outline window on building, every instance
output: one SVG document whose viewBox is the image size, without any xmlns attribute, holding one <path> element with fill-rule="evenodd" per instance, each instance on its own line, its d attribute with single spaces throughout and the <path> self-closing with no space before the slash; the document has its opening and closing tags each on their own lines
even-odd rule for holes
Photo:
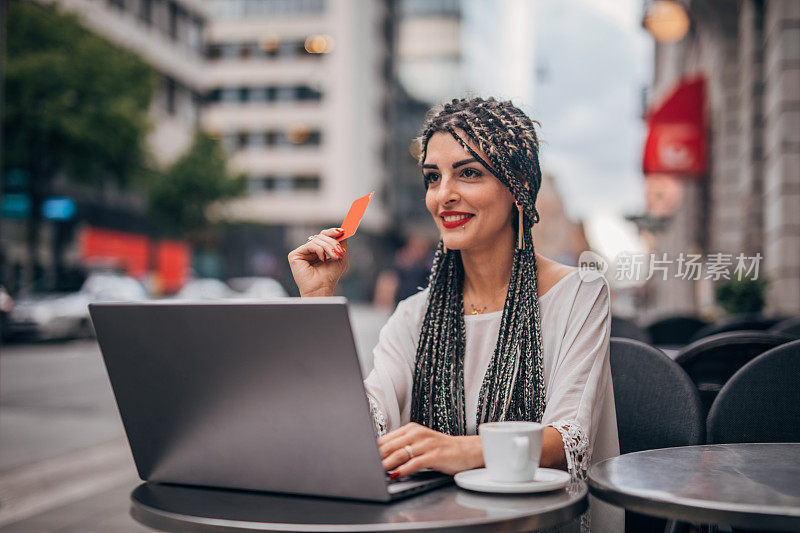
<svg viewBox="0 0 800 533">
<path fill-rule="evenodd" d="M 460 12 L 460 0 L 400 0 L 400 16 L 459 16 Z"/>
<path fill-rule="evenodd" d="M 237 43 L 226 43 L 221 46 L 221 56 L 223 59 L 230 60 L 237 59 L 239 55 L 239 49 L 240 45 Z"/>
<path fill-rule="evenodd" d="M 139 9 L 139 19 L 148 25 L 152 25 L 152 0 L 140 0 Z"/>
<path fill-rule="evenodd" d="M 238 148 L 238 133 L 233 132 L 229 132 L 223 136 L 221 141 L 224 148 L 226 150 L 229 152 L 235 152 Z"/>
<path fill-rule="evenodd" d="M 284 147 L 289 146 L 292 144 L 289 140 L 287 133 L 284 131 L 276 131 L 274 138 L 275 139 L 274 146 L 280 147 Z"/>
<path fill-rule="evenodd" d="M 178 21 L 180 10 L 179 6 L 173 1 L 168 1 L 168 34 L 171 39 L 176 40 L 178 36 Z"/>
<path fill-rule="evenodd" d="M 265 136 L 263 132 L 253 132 L 248 135 L 248 140 L 247 147 L 253 149 L 257 149 L 266 147 L 266 141 Z"/>
<path fill-rule="evenodd" d="M 253 16 L 287 16 L 305 14 L 320 13 L 324 11 L 324 0 L 217 0 L 211 5 L 214 16 L 221 18 L 243 18 Z"/>
<path fill-rule="evenodd" d="M 290 59 L 298 56 L 298 46 L 296 41 L 286 40 L 280 42 L 277 51 L 277 57 L 284 59 Z"/>
<path fill-rule="evenodd" d="M 284 193 L 306 191 L 316 191 L 320 189 L 321 181 L 319 175 L 276 175 L 263 178 L 263 189 L 277 193 Z"/>
<path fill-rule="evenodd" d="M 191 17 L 188 22 L 187 37 L 187 46 L 193 51 L 198 54 L 202 54 L 202 50 L 203 42 L 202 38 L 203 30 L 203 23 L 201 19 L 197 17 Z"/>
<path fill-rule="evenodd" d="M 267 35 L 260 41 L 240 41 L 208 44 L 207 53 L 208 59 L 224 59 L 228 60 L 245 59 L 277 59 L 281 60 L 303 58 L 320 58 L 326 55 L 322 53 L 311 53 L 306 49 L 304 40 L 281 40 L 276 37 Z"/>
<path fill-rule="evenodd" d="M 167 3 L 167 0 L 152 0 L 152 13 L 151 17 L 153 26 L 166 35 L 169 29 L 169 11 Z"/>
<path fill-rule="evenodd" d="M 289 102 L 295 100 L 295 92 L 294 88 L 290 87 L 277 87 L 275 93 L 274 100 L 277 102 Z"/>
<path fill-rule="evenodd" d="M 266 182 L 267 178 L 259 177 L 250 177 L 248 180 L 248 191 L 251 193 L 257 193 L 263 191 L 267 189 Z"/>
<path fill-rule="evenodd" d="M 258 42 L 249 42 L 243 44 L 243 48 L 247 48 L 248 50 L 247 54 L 248 58 L 253 59 L 263 59 L 267 57 L 267 52 L 260 46 Z"/>
<path fill-rule="evenodd" d="M 297 100 L 321 100 L 321 95 L 320 91 L 308 86 L 296 86 L 295 88 Z"/>
<path fill-rule="evenodd" d="M 293 178 L 293 189 L 298 191 L 319 190 L 320 186 L 320 180 L 319 176 L 298 176 Z"/>
<path fill-rule="evenodd" d="M 234 103 L 251 103 L 284 102 L 315 101 L 322 99 L 321 90 L 303 85 L 301 86 L 284 86 L 225 88 L 211 90 L 208 94 L 209 102 Z"/>
<path fill-rule="evenodd" d="M 177 86 L 175 80 L 171 78 L 167 77 L 165 80 L 165 102 L 166 110 L 170 115 L 174 115 L 176 111 L 176 98 Z"/>
<path fill-rule="evenodd" d="M 269 96 L 268 91 L 266 87 L 253 87 L 248 89 L 247 97 L 247 101 L 253 103 L 261 103 L 269 101 Z"/>
<path fill-rule="evenodd" d="M 233 151 L 245 148 L 261 148 L 276 147 L 280 148 L 310 146 L 319 146 L 321 143 L 321 131 L 314 129 L 308 129 L 300 135 L 296 130 L 298 128 L 290 128 L 287 130 L 272 130 L 262 131 L 240 132 L 231 131 L 225 134 L 222 138 L 223 145 L 229 150 Z"/>
<path fill-rule="evenodd" d="M 265 178 L 265 185 L 267 190 L 278 192 L 291 192 L 293 188 L 293 180 L 292 176 L 286 175 L 280 175 L 278 176 L 273 176 Z"/>
<path fill-rule="evenodd" d="M 317 146 L 321 144 L 321 132 L 317 130 L 315 131 L 311 131 L 307 140 L 304 144 Z"/>
</svg>

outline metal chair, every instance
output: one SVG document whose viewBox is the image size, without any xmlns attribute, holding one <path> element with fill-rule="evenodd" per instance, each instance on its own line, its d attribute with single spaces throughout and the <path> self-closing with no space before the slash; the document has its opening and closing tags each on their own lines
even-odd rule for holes
<svg viewBox="0 0 800 533">
<path fill-rule="evenodd" d="M 793 340 L 790 336 L 760 331 L 737 331 L 717 334 L 697 341 L 687 346 L 674 359 L 688 374 L 697 386 L 706 415 L 720 390 L 735 372 L 754 358 L 770 349 Z"/>
<path fill-rule="evenodd" d="M 689 342 L 693 342 L 720 333 L 736 331 L 763 331 L 769 329 L 786 318 L 785 316 L 778 316 L 768 317 L 758 314 L 743 314 L 716 321 L 703 327 L 699 330 L 690 338 Z"/>
<path fill-rule="evenodd" d="M 707 325 L 706 322 L 694 316 L 672 316 L 656 320 L 645 328 L 648 333 L 652 344 L 658 346 L 681 346 L 689 343 L 689 339 L 698 331 Z"/>
<path fill-rule="evenodd" d="M 616 409 L 621 454 L 650 449 L 701 444 L 705 442 L 705 417 L 697 389 L 689 376 L 678 364 L 656 348 L 632 339 L 611 338 L 610 362 Z"/>
<path fill-rule="evenodd" d="M 649 344 L 650 340 L 648 333 L 635 322 L 629 319 L 613 316 L 612 315 L 610 336 L 637 340 Z"/>
<path fill-rule="evenodd" d="M 793 318 L 788 318 L 778 323 L 770 328 L 769 332 L 773 333 L 789 335 L 797 339 L 800 339 L 800 317 L 791 317 Z"/>
<path fill-rule="evenodd" d="M 620 449 L 621 454 L 657 448 L 703 444 L 705 440 L 705 419 L 700 398 L 692 380 L 681 367 L 658 349 L 636 340 L 620 338 L 610 338 L 610 362 L 616 409 Z M 625 511 L 626 531 L 639 533 L 656 532 L 663 533 L 668 526 L 671 531 L 684 531 L 683 524 L 668 524 L 666 520 L 642 514 Z"/>
<path fill-rule="evenodd" d="M 709 412 L 708 421 L 708 443 L 791 442 L 800 442 L 800 347 L 800 339 L 772 349 L 760 355 L 745 365 L 731 377 L 719 393 Z"/>
</svg>

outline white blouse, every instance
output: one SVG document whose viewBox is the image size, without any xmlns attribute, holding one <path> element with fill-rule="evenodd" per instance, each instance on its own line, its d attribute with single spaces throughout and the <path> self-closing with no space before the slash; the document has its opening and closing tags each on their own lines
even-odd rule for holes
<svg viewBox="0 0 800 533">
<path fill-rule="evenodd" d="M 542 423 L 556 428 L 562 434 L 569 471 L 575 478 L 584 478 L 590 463 L 620 454 L 609 360 L 610 308 L 609 286 L 603 277 L 584 280 L 576 269 L 560 280 L 539 298 L 543 351 L 544 376 L 546 405 Z M 426 289 L 399 303 L 395 311 L 381 331 L 378 344 L 374 350 L 374 367 L 364 383 L 378 425 L 390 431 L 410 422 L 411 395 L 417 347 L 428 293 Z M 477 434 L 475 426 L 479 391 L 497 342 L 502 311 L 465 316 L 466 338 L 464 366 L 465 407 L 468 434 Z"/>
</svg>

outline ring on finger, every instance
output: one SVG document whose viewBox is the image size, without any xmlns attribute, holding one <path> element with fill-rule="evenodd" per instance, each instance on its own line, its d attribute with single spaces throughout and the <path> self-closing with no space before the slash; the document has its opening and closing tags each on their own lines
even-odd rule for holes
<svg viewBox="0 0 800 533">
<path fill-rule="evenodd" d="M 307 242 L 310 241 L 314 240 L 315 239 L 317 235 L 315 234 L 316 235 L 311 235 L 307 238 Z"/>
<path fill-rule="evenodd" d="M 410 445 L 405 445 L 404 448 L 404 450 L 408 453 L 409 457 L 409 459 L 412 459 L 415 455 Z"/>
</svg>

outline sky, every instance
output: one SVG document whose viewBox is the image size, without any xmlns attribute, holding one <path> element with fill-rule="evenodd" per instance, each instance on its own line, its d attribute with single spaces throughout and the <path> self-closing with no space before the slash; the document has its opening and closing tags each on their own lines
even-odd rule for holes
<svg viewBox="0 0 800 533">
<path fill-rule="evenodd" d="M 641 157 L 645 131 L 642 115 L 642 91 L 651 76 L 652 41 L 640 24 L 641 4 L 638 0 L 538 0 L 535 27 L 538 70 L 542 73 L 537 81 L 531 112 L 542 124 L 541 135 L 545 142 L 541 154 L 543 168 L 552 174 L 570 214 L 580 219 L 595 211 L 611 211 L 622 215 L 640 213 L 644 206 L 644 182 L 641 170 Z"/>
<path fill-rule="evenodd" d="M 641 0 L 465 0 L 462 39 L 466 82 L 476 93 L 511 98 L 533 118 L 541 123 L 540 135 L 542 140 L 541 158 L 543 170 L 551 174 L 568 211 L 577 220 L 601 211 L 624 215 L 641 213 L 644 206 L 644 182 L 641 170 L 641 155 L 645 132 L 642 116 L 642 91 L 651 77 L 652 40 L 641 26 Z"/>
</svg>

